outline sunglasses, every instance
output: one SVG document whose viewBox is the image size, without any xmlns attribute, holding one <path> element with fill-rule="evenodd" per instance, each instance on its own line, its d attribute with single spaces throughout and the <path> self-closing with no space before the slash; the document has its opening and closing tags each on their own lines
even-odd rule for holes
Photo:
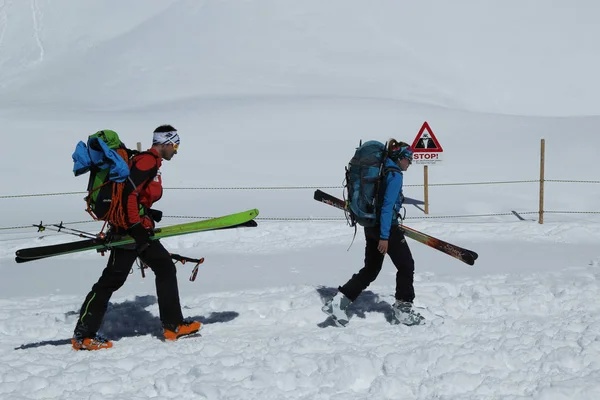
<svg viewBox="0 0 600 400">
<path fill-rule="evenodd" d="M 171 143 L 169 144 L 172 144 L 175 151 L 178 151 L 179 144 L 170 139 L 166 139 Z"/>
<path fill-rule="evenodd" d="M 400 162 L 400 161 L 405 159 L 408 160 L 409 165 L 411 165 L 413 162 L 413 157 L 412 155 L 408 157 L 405 156 L 398 159 L 398 162 Z"/>
</svg>

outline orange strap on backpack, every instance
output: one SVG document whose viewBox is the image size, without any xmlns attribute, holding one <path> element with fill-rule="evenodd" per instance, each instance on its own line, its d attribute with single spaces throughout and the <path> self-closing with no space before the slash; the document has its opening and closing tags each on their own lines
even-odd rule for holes
<svg viewBox="0 0 600 400">
<path fill-rule="evenodd" d="M 127 228 L 126 219 L 123 204 L 123 191 L 127 180 L 123 182 L 114 182 L 108 181 L 97 187 L 89 191 L 87 198 L 87 211 L 95 221 L 104 220 L 117 227 Z M 94 191 L 98 190 L 108 183 L 112 183 L 113 187 L 110 207 L 104 218 L 100 219 L 94 213 L 91 207 L 91 195 Z M 129 163 L 128 154 L 125 149 L 120 148 L 116 150 L 123 159 Z"/>
</svg>

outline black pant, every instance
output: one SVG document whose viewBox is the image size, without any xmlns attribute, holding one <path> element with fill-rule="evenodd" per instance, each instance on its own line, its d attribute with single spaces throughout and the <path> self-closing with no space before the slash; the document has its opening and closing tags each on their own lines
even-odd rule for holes
<svg viewBox="0 0 600 400">
<path fill-rule="evenodd" d="M 398 226 L 392 226 L 388 243 L 388 253 L 397 270 L 395 299 L 403 301 L 412 302 L 415 296 L 413 283 L 414 281 L 414 261 L 403 233 Z M 364 267 L 339 289 L 349 300 L 355 301 L 362 291 L 368 287 L 377 277 L 381 270 L 385 255 L 379 252 L 377 248 L 380 238 L 379 226 L 365 229 L 366 245 Z"/>
<path fill-rule="evenodd" d="M 107 265 L 99 279 L 85 299 L 80 311 L 80 316 L 75 331 L 90 336 L 95 335 L 100 327 L 112 294 L 124 284 L 138 255 L 136 251 L 131 249 L 116 248 L 111 250 L 110 256 Z M 178 324 L 182 322 L 183 318 L 181 310 L 176 273 L 176 268 L 168 252 L 158 240 L 150 241 L 149 246 L 140 258 L 152 269 L 155 275 L 156 294 L 159 307 L 160 318 L 163 324 Z"/>
</svg>

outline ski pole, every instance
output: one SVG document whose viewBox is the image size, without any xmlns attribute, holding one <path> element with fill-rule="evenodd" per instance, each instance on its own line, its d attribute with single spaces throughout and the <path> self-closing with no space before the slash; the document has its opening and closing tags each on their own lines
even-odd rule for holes
<svg viewBox="0 0 600 400">
<path fill-rule="evenodd" d="M 83 238 L 93 239 L 97 239 L 98 236 L 88 232 L 77 230 L 72 228 L 66 227 L 61 222 L 60 225 L 54 224 L 47 226 L 41 222 L 38 225 L 34 224 L 31 226 L 38 228 L 38 232 L 43 232 L 47 229 L 57 232 L 62 233 L 66 233 L 77 236 Z"/>
<path fill-rule="evenodd" d="M 78 233 L 82 235 L 86 235 L 91 238 L 104 238 L 104 235 L 102 234 L 95 235 L 88 232 L 64 226 L 62 220 L 60 224 L 54 224 L 51 226 L 57 227 L 59 232 L 64 229 L 73 232 Z"/>
</svg>

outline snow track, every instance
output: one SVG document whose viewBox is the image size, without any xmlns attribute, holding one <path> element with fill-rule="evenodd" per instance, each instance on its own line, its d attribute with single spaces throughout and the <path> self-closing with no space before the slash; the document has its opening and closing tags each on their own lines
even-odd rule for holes
<svg viewBox="0 0 600 400">
<path fill-rule="evenodd" d="M 453 399 L 534 399 L 559 398 L 596 399 L 600 392 L 600 307 L 596 302 L 600 295 L 600 270 L 589 266 L 554 273 L 437 280 L 435 276 L 418 277 L 419 304 L 443 316 L 443 324 L 412 327 L 390 325 L 387 321 L 393 287 L 375 284 L 352 305 L 350 325 L 345 329 L 331 326 L 320 311 L 322 300 L 336 289 L 326 287 L 292 286 L 184 297 L 185 313 L 204 321 L 202 336 L 173 343 L 160 342 L 156 304 L 153 295 L 115 300 L 107 314 L 103 332 L 116 340 L 114 349 L 90 353 L 72 351 L 68 344 L 80 298 L 60 296 L 0 301 L 0 329 L 4 335 L 0 349 L 0 397 L 17 392 L 21 399 L 74 398 L 133 399 L 153 398 L 260 399 L 396 399 L 400 398 L 423 399 L 442 398 Z"/>
</svg>

